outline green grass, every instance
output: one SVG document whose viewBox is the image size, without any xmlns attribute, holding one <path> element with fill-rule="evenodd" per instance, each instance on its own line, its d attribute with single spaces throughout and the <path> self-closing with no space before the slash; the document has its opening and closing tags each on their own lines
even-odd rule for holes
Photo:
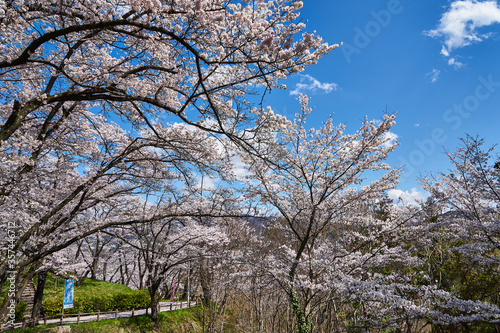
<svg viewBox="0 0 500 333">
<path fill-rule="evenodd" d="M 89 296 L 103 294 L 131 292 L 131 288 L 125 285 L 97 280 L 85 279 L 80 286 L 75 286 L 75 292 L 82 296 Z M 48 274 L 45 285 L 44 292 L 44 300 L 57 297 L 62 298 L 64 294 L 65 284 L 65 279 L 61 278 L 55 278 L 52 274 Z M 0 294 L 0 298 L 2 299 L 6 297 L 11 282 L 7 281 L 2 286 L 2 290 Z M 35 289 L 37 284 L 36 277 L 33 282 Z"/>
<path fill-rule="evenodd" d="M 79 286 L 75 284 L 74 295 L 74 307 L 64 311 L 69 314 L 84 313 L 90 313 L 100 311 L 108 312 L 108 311 L 137 309 L 142 308 L 146 308 L 150 303 L 149 293 L 145 290 L 136 291 L 124 285 L 97 280 L 85 279 Z M 65 284 L 63 279 L 57 279 L 50 275 L 47 278 L 43 301 L 43 313 L 48 316 L 54 316 L 59 314 L 62 308 Z"/>
<path fill-rule="evenodd" d="M 90 333 L 94 332 L 105 333 L 126 333 L 130 332 L 159 333 L 197 333 L 202 331 L 202 311 L 201 307 L 193 307 L 193 308 L 168 312 L 159 313 L 159 327 L 155 329 L 154 325 L 149 316 L 138 316 L 129 318 L 125 318 L 104 320 L 97 322 L 82 323 L 77 325 L 71 323 L 71 333 Z M 41 325 L 33 329 L 15 330 L 15 332 L 26 332 L 30 333 L 39 332 L 51 332 L 51 328 L 59 326 L 57 325 Z"/>
<path fill-rule="evenodd" d="M 82 296 L 82 297 L 103 294 L 124 293 L 133 291 L 131 288 L 125 285 L 97 280 L 85 279 L 80 286 L 75 286 L 75 292 Z M 62 298 L 64 295 L 65 283 L 65 279 L 59 278 L 58 279 L 51 274 L 47 276 L 44 292 L 44 301 L 53 298 Z M 8 280 L 2 285 L 2 289 L 0 295 L 0 300 L 2 300 L 6 297 L 10 284 Z M 33 280 L 35 288 L 37 283 L 36 279 Z"/>
<path fill-rule="evenodd" d="M 75 286 L 75 293 L 83 297 L 104 294 L 131 292 L 133 290 L 127 286 L 121 284 L 111 283 L 103 281 L 97 280 L 85 279 L 80 286 Z M 51 276 L 50 280 L 48 276 L 46 283 L 44 291 L 44 300 L 57 297 L 62 298 L 64 295 L 64 290 L 65 286 L 64 279 L 60 279 L 57 285 L 55 281 L 56 279 Z"/>
<path fill-rule="evenodd" d="M 75 286 L 74 295 L 74 307 L 66 310 L 65 313 L 72 314 L 83 313 L 115 311 L 117 309 L 121 311 L 126 310 L 145 308 L 150 304 L 150 298 L 147 290 L 133 290 L 125 285 L 90 279 L 85 279 L 81 285 Z M 44 290 L 42 317 L 44 315 L 49 317 L 59 315 L 62 309 L 65 285 L 65 279 L 55 277 L 51 274 L 48 274 Z M 9 280 L 3 284 L 2 292 L 0 295 L 0 303 L 3 302 L 9 287 Z M 37 282 L 35 277 L 34 281 L 35 287 Z"/>
</svg>

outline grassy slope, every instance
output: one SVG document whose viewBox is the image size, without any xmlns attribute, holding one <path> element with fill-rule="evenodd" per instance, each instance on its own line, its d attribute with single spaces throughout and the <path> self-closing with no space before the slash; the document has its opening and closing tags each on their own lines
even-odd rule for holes
<svg viewBox="0 0 500 333">
<path fill-rule="evenodd" d="M 119 293 L 132 291 L 132 289 L 127 286 L 119 284 L 106 282 L 97 280 L 85 279 L 81 286 L 75 286 L 75 292 L 79 295 L 94 295 L 106 293 Z M 58 297 L 62 299 L 64 295 L 65 281 L 64 279 L 59 278 L 56 284 L 56 278 L 50 275 L 47 278 L 46 284 L 44 290 L 44 300 Z M 2 286 L 2 290 L 0 294 L 0 300 L 3 300 L 7 294 L 9 286 L 9 281 L 6 281 Z M 35 287 L 36 289 L 36 281 L 34 281 Z"/>
<path fill-rule="evenodd" d="M 94 295 L 105 294 L 128 292 L 133 290 L 127 286 L 119 284 L 106 282 L 97 280 L 85 279 L 81 286 L 75 286 L 75 295 L 88 296 Z M 64 294 L 64 280 L 59 278 L 59 283 L 56 285 L 54 278 L 48 278 L 46 284 L 44 291 L 44 300 L 57 297 L 62 298 Z"/>
</svg>

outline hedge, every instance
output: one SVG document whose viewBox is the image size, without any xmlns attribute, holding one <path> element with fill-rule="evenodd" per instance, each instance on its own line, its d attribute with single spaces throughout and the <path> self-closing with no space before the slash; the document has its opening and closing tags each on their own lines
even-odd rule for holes
<svg viewBox="0 0 500 333">
<path fill-rule="evenodd" d="M 73 308 L 65 309 L 64 312 L 68 314 L 87 313 L 95 312 L 99 311 L 106 312 L 117 310 L 127 311 L 126 310 L 145 308 L 149 306 L 151 301 L 150 296 L 147 290 L 143 288 L 143 290 L 109 294 L 102 293 L 97 295 L 75 296 L 73 304 Z M 60 315 L 63 305 L 63 297 L 58 297 L 44 300 L 43 304 L 43 314 L 49 316 Z"/>
</svg>

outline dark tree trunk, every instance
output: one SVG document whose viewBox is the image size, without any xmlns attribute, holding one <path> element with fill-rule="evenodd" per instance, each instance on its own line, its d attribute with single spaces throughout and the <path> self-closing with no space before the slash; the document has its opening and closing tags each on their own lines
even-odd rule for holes
<svg viewBox="0 0 500 333">
<path fill-rule="evenodd" d="M 42 303 L 44 291 L 46 280 L 48 273 L 48 271 L 42 271 L 38 273 L 38 280 L 34 298 L 34 300 L 32 312 L 32 320 L 33 326 L 35 326 L 39 319 L 42 307 Z"/>
<path fill-rule="evenodd" d="M 104 262 L 103 265 L 103 281 L 106 281 L 106 277 L 108 276 L 106 276 L 107 266 L 107 262 Z"/>
<path fill-rule="evenodd" d="M 156 283 L 148 287 L 148 289 L 151 299 L 151 304 L 150 302 L 151 310 L 151 318 L 154 323 L 158 327 L 159 323 L 158 312 L 158 302 L 157 295 L 159 284 Z"/>
<path fill-rule="evenodd" d="M 124 263 L 124 267 L 125 277 L 126 277 L 123 284 L 126 285 L 128 285 L 130 279 L 130 275 L 128 270 L 128 266 L 127 262 Z"/>
<path fill-rule="evenodd" d="M 121 283 L 122 284 L 124 285 L 125 284 L 125 280 L 123 268 L 123 264 L 121 264 L 120 267 Z"/>
</svg>

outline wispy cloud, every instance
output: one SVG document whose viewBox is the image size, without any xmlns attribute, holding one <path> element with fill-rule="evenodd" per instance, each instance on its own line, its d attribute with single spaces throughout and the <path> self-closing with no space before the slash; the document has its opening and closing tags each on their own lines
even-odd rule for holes
<svg viewBox="0 0 500 333">
<path fill-rule="evenodd" d="M 426 77 L 427 78 L 433 83 L 437 82 L 438 79 L 440 74 L 440 70 L 434 69 L 433 70 L 425 75 Z"/>
<path fill-rule="evenodd" d="M 338 84 L 334 83 L 323 83 L 313 77 L 309 75 L 301 75 L 300 83 L 297 83 L 294 90 L 290 91 L 290 95 L 298 95 L 302 93 L 312 92 L 313 94 L 319 90 L 325 93 L 329 93 L 333 91 L 338 90 L 339 88 Z"/>
<path fill-rule="evenodd" d="M 445 12 L 441 18 L 438 26 L 436 29 L 425 32 L 430 37 L 443 39 L 443 45 L 441 50 L 441 54 L 448 58 L 453 50 L 475 43 L 480 42 L 490 37 L 493 33 L 481 33 L 477 30 L 482 27 L 489 26 L 500 22 L 500 5 L 495 1 L 490 0 L 486 1 L 470 0 L 459 0 L 452 2 L 447 12 Z M 449 61 L 449 65 L 457 67 L 464 65 L 452 57 Z"/>
</svg>

